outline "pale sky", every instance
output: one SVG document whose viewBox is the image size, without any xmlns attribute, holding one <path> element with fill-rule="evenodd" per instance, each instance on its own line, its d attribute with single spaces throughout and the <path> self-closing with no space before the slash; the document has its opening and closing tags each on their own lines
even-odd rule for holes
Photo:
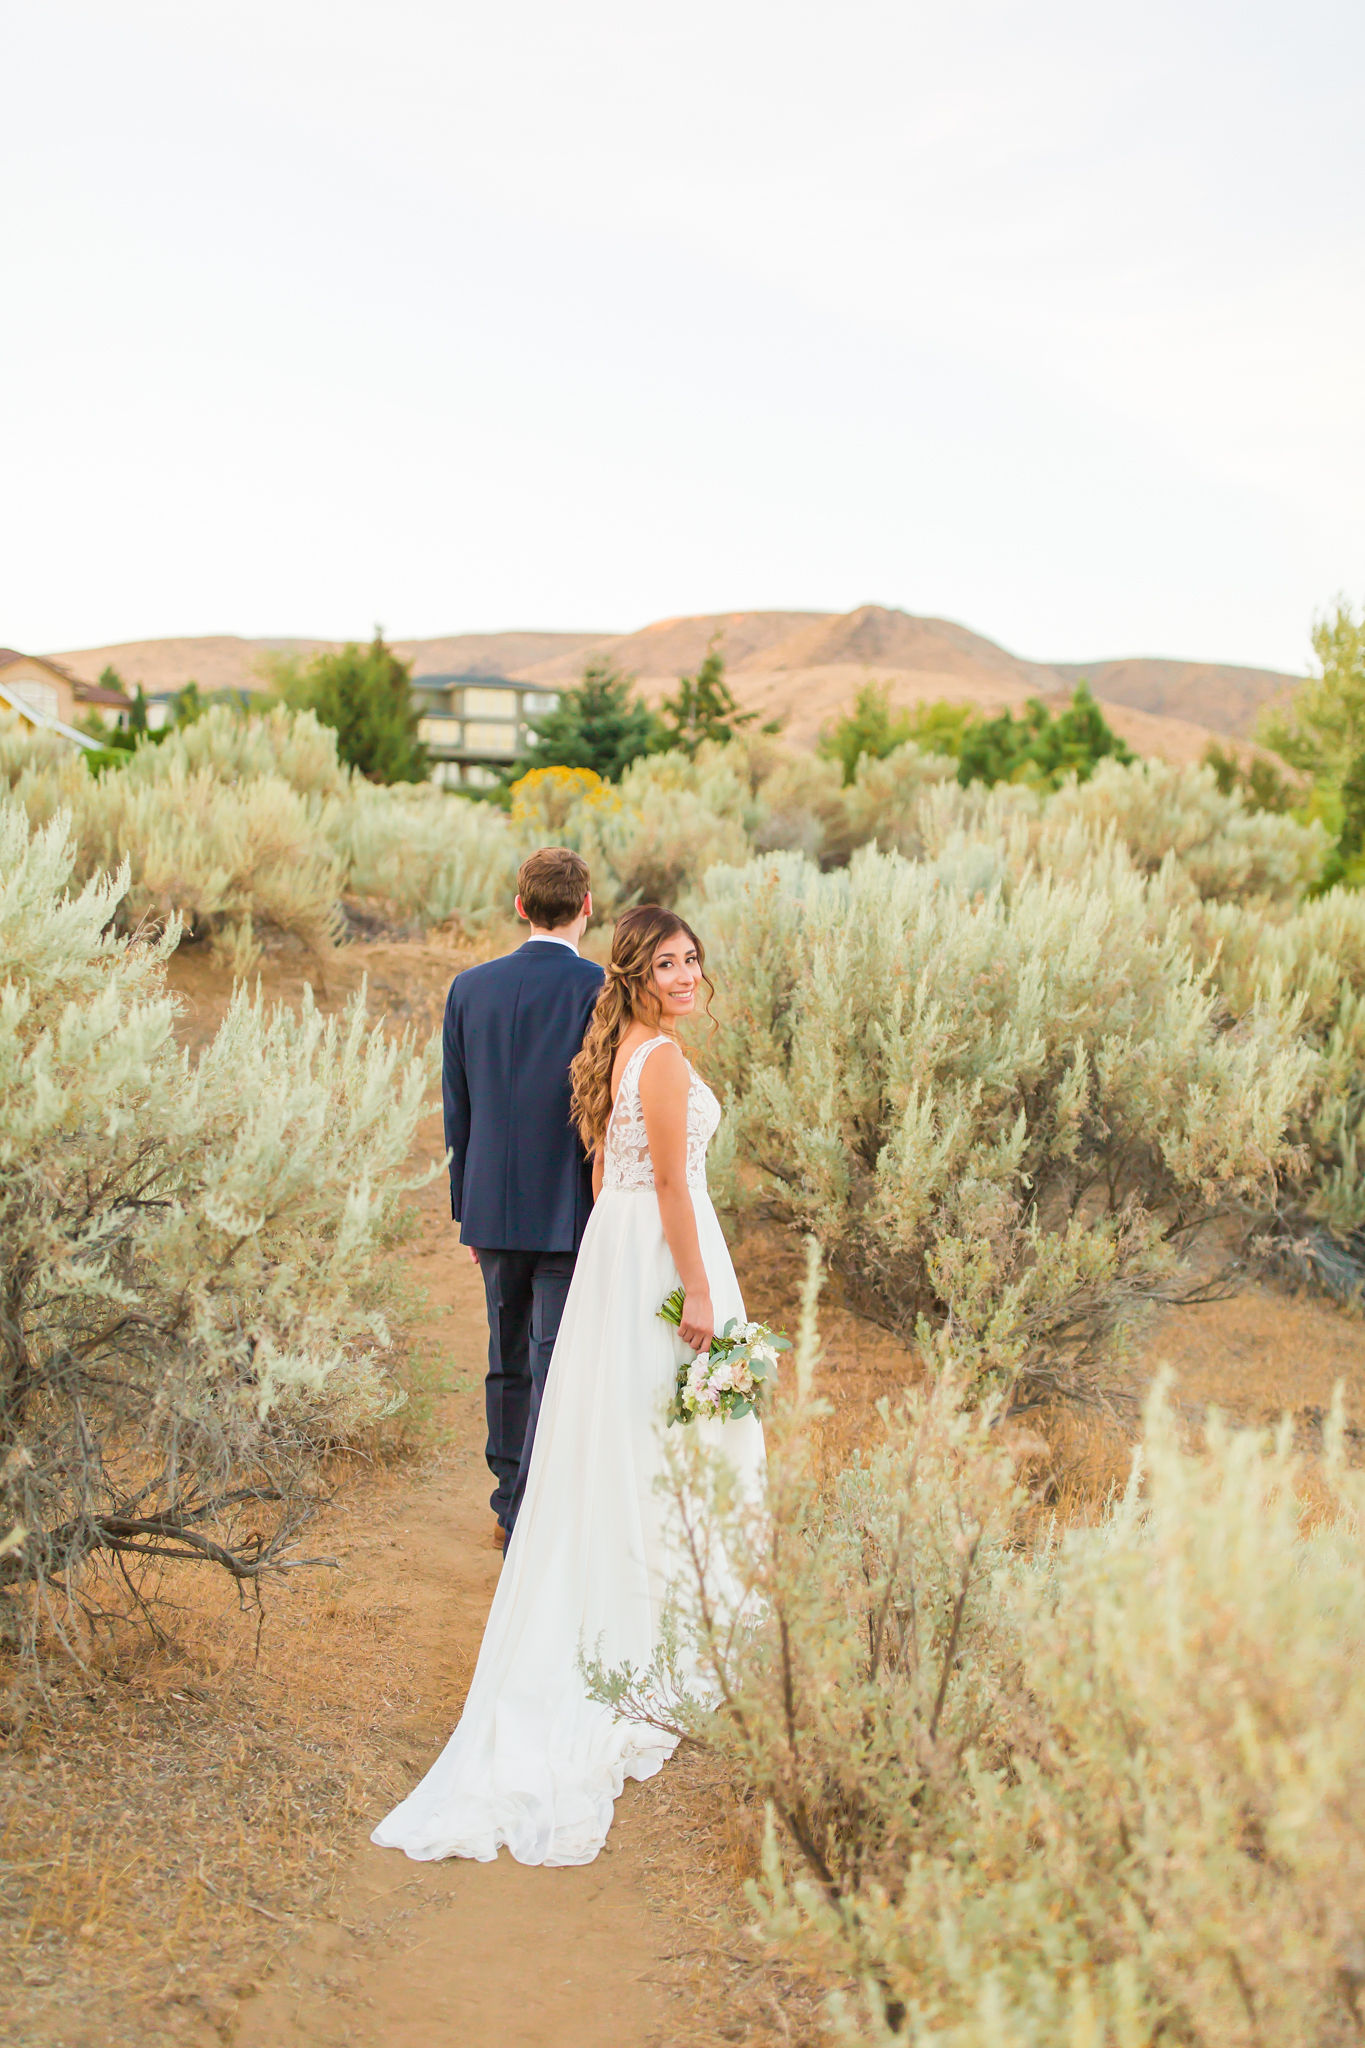
<svg viewBox="0 0 1365 2048">
<path fill-rule="evenodd" d="M 630 629 L 669 613 L 774 607 L 842 610 L 869 600 L 957 619 L 1039 660 L 1161 653 L 1301 669 L 1312 619 L 1339 593 L 1365 600 L 1365 9 L 1358 0 L 1153 0 L 1120 8 L 1087 0 L 698 0 L 669 8 L 628 0 L 0 0 L 4 112 L 0 343 L 0 642 L 33 651 L 195 633 L 418 636 L 515 627 Z"/>
</svg>

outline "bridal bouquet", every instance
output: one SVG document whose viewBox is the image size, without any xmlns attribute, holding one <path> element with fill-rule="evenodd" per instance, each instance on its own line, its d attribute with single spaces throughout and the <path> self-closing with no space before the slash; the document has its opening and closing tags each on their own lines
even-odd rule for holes
<svg viewBox="0 0 1365 2048">
<path fill-rule="evenodd" d="M 757 1410 L 771 1370 L 776 1366 L 778 1354 L 791 1348 L 790 1340 L 758 1322 L 740 1323 L 733 1317 L 712 1338 L 710 1350 L 679 1366 L 674 1396 L 667 1413 L 668 1424 L 691 1422 L 699 1418 L 726 1420 L 750 1415 Z M 668 1296 L 658 1312 L 663 1320 L 679 1328 L 684 1305 L 684 1290 L 679 1286 Z"/>
</svg>

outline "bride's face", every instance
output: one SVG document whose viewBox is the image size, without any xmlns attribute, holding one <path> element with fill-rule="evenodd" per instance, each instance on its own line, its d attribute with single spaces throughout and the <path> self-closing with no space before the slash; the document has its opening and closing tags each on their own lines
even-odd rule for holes
<svg viewBox="0 0 1365 2048">
<path fill-rule="evenodd" d="M 661 942 L 653 957 L 653 981 L 660 1005 L 661 1021 L 666 1023 L 679 1020 L 693 1014 L 702 977 L 702 970 L 695 945 L 686 932 L 678 932 Z"/>
</svg>

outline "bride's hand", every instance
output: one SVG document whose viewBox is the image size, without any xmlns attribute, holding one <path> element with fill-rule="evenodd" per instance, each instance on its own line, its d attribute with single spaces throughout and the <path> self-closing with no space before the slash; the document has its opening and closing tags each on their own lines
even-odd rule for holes
<svg viewBox="0 0 1365 2048">
<path fill-rule="evenodd" d="M 709 1292 L 703 1290 L 686 1293 L 678 1330 L 684 1342 L 696 1352 L 709 1350 L 714 1333 L 714 1312 Z"/>
</svg>

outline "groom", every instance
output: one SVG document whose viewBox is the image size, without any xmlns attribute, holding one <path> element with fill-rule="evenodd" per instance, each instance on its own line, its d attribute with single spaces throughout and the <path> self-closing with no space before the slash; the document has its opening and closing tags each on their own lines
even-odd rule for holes
<svg viewBox="0 0 1365 2048">
<path fill-rule="evenodd" d="M 578 946 L 592 911 L 589 870 L 578 853 L 548 846 L 533 853 L 519 868 L 516 912 L 531 929 L 518 951 L 458 974 L 447 996 L 443 1037 L 443 1101 L 454 1219 L 483 1276 L 489 1324 L 489 1364 L 486 1384 L 487 1460 L 496 1482 L 491 1498 L 498 1547 L 505 1546 L 520 1506 L 551 1355 L 592 1200 L 590 1163 L 570 1122 L 569 1064 L 580 1049 L 604 977 L 601 968 L 579 957 Z"/>
</svg>

